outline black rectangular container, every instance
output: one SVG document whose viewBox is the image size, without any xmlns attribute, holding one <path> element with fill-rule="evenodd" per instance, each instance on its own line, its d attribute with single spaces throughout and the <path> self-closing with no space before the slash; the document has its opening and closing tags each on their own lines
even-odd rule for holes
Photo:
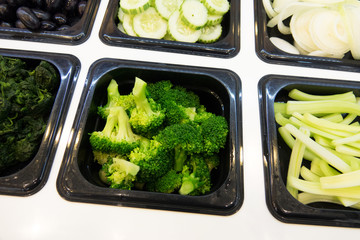
<svg viewBox="0 0 360 240">
<path fill-rule="evenodd" d="M 260 110 L 264 166 L 266 195 L 266 200 L 268 208 L 275 218 L 283 222 L 290 223 L 350 227 L 360 227 L 360 211 L 334 204 L 328 203 L 314 203 L 305 205 L 293 198 L 286 188 L 286 179 L 291 151 L 278 133 L 278 126 L 275 121 L 274 110 L 274 102 L 285 102 L 290 99 L 287 94 L 290 90 L 295 88 L 313 94 L 328 94 L 343 93 L 349 91 L 353 91 L 356 96 L 360 96 L 360 86 L 357 82 L 310 78 L 275 75 L 267 75 L 261 79 L 258 85 Z"/>
<path fill-rule="evenodd" d="M 80 44 L 87 40 L 90 35 L 91 31 L 96 15 L 100 2 L 100 0 L 89 0 L 82 16 L 76 24 L 65 30 L 59 31 L 31 31 L 27 29 L 0 27 L 0 38 L 10 39 L 15 40 L 20 40 L 41 42 L 61 44 L 76 45 Z"/>
<path fill-rule="evenodd" d="M 240 80 L 236 74 L 228 70 L 203 68 L 113 59 L 100 59 L 91 66 L 88 75 L 86 85 L 82 94 L 74 124 L 72 136 L 69 140 L 57 181 L 57 189 L 61 196 L 70 201 L 87 202 L 93 203 L 181 211 L 212 214 L 229 215 L 235 213 L 240 207 L 243 201 L 242 160 L 241 148 L 242 144 L 241 85 Z M 118 83 L 121 94 L 130 94 L 136 76 L 147 82 L 153 82 L 163 80 L 171 80 L 174 85 L 178 85 L 188 88 L 198 94 L 209 111 L 225 116 L 231 129 L 225 149 L 221 153 L 221 164 L 215 173 L 213 190 L 208 194 L 201 196 L 184 196 L 177 194 L 169 194 L 143 191 L 139 190 L 127 190 L 111 189 L 100 181 L 98 174 L 100 165 L 94 161 L 88 134 L 100 128 L 99 122 L 100 118 L 97 114 L 97 106 L 107 103 L 107 87 L 111 79 L 115 79 Z"/>
<path fill-rule="evenodd" d="M 0 49 L 0 55 L 10 57 L 22 59 L 29 66 L 35 66 L 39 64 L 41 60 L 51 63 L 57 70 L 60 77 L 60 81 L 54 103 L 50 113 L 45 132 L 38 151 L 32 160 L 24 163 L 20 163 L 1 172 L 0 179 L 0 194 L 22 196 L 29 196 L 39 191 L 45 184 L 49 175 L 62 131 L 73 90 L 75 84 L 80 70 L 80 63 L 78 59 L 71 55 L 25 51 L 11 50 Z"/>
<path fill-rule="evenodd" d="M 262 0 L 254 0 L 255 32 L 255 41 L 256 53 L 261 60 L 268 63 L 308 67 L 335 70 L 356 72 L 360 72 L 360 61 L 353 59 L 350 54 L 346 54 L 343 59 L 330 58 L 324 57 L 319 57 L 303 55 L 290 54 L 283 51 L 278 48 L 270 41 L 269 37 L 280 37 L 289 42 L 292 42 L 292 37 L 288 34 L 285 38 L 277 29 L 277 27 L 271 28 L 267 28 L 268 17 L 263 6 Z"/>
<path fill-rule="evenodd" d="M 106 44 L 114 46 L 121 46 L 126 47 L 146 49 L 158 51 L 164 51 L 197 55 L 226 58 L 231 58 L 238 54 L 240 47 L 240 0 L 229 0 L 230 4 L 230 9 L 228 13 L 226 13 L 222 22 L 223 31 L 222 35 L 218 41 L 210 44 L 194 43 L 190 43 L 166 40 L 162 40 L 129 36 L 121 32 L 117 27 L 119 21 L 118 16 L 119 0 L 110 0 L 105 15 L 99 34 L 101 40 Z"/>
</svg>

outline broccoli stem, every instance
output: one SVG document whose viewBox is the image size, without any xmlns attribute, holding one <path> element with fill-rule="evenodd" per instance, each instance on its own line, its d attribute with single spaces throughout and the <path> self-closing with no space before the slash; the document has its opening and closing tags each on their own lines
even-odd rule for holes
<svg viewBox="0 0 360 240">
<path fill-rule="evenodd" d="M 137 139 L 131 128 L 129 121 L 129 118 L 124 108 L 122 107 L 115 107 L 119 109 L 118 120 L 118 130 L 117 139 L 121 140 L 125 140 L 129 142 L 135 142 Z"/>
<path fill-rule="evenodd" d="M 146 96 L 146 93 L 147 83 L 141 79 L 137 77 L 136 76 L 134 87 L 132 91 L 134 97 L 135 105 L 136 103 L 136 108 L 143 110 L 146 113 L 150 115 L 153 113 L 153 112 Z"/>
<path fill-rule="evenodd" d="M 111 111 L 106 121 L 106 123 L 104 127 L 103 131 L 102 131 L 105 136 L 110 137 L 118 121 L 117 111 Z"/>
<path fill-rule="evenodd" d="M 185 150 L 183 150 L 180 146 L 176 146 L 175 149 L 175 159 L 174 170 L 178 172 L 182 171 L 184 164 L 185 160 L 187 159 L 187 155 Z"/>
<path fill-rule="evenodd" d="M 194 184 L 190 181 L 184 181 L 182 184 L 180 189 L 179 190 L 179 194 L 183 195 L 187 195 L 192 192 L 195 188 Z"/>
</svg>

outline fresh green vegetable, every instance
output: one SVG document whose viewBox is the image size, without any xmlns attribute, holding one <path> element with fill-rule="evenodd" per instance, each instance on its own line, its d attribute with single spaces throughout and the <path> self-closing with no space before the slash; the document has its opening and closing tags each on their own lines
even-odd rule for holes
<svg viewBox="0 0 360 240">
<path fill-rule="evenodd" d="M 118 86 L 115 80 L 111 80 L 107 89 L 108 96 L 107 101 L 103 106 L 98 106 L 98 113 L 105 121 L 103 130 L 91 132 L 89 140 L 92 147 L 95 162 L 103 166 L 99 173 L 100 180 L 114 188 L 127 189 L 140 189 L 148 191 L 167 193 L 176 193 L 190 195 L 202 195 L 210 192 L 212 185 L 210 173 L 220 165 L 220 151 L 225 148 L 229 127 L 226 118 L 207 111 L 204 105 L 200 104 L 199 96 L 183 87 L 174 85 L 168 80 L 159 81 L 154 83 L 148 83 L 136 77 L 133 89 L 128 95 L 119 95 Z M 128 178 L 123 176 L 128 176 L 127 171 L 112 171 L 108 169 L 124 169 L 119 167 L 108 167 L 113 165 L 115 159 L 121 159 L 120 164 L 128 166 L 123 161 L 131 163 L 130 168 L 139 168 Z M 124 104 L 130 107 L 125 111 Z"/>
<path fill-rule="evenodd" d="M 359 140 L 360 130 L 356 117 L 360 115 L 360 112 L 356 110 L 359 105 L 354 94 L 351 92 L 341 94 L 325 95 L 317 95 L 309 94 L 295 89 L 289 92 L 289 97 L 294 99 L 283 103 L 275 102 L 275 120 L 280 125 L 279 130 L 280 135 L 286 143 L 292 150 L 289 164 L 287 180 L 287 189 L 294 197 L 305 204 L 315 202 L 330 202 L 342 205 L 348 207 L 359 208 L 360 198 L 359 192 L 360 184 L 360 144 Z M 306 161 L 310 161 L 310 169 L 305 167 Z M 330 103 L 335 103 L 331 108 Z M 287 115 L 283 115 L 284 109 Z"/>
<path fill-rule="evenodd" d="M 34 157 L 41 141 L 54 100 L 57 89 L 60 81 L 60 77 L 54 67 L 49 63 L 45 61 L 41 61 L 37 66 L 30 68 L 25 61 L 15 58 L 0 56 L 0 122 L 0 139 L 1 143 L 0 158 L 0 171 L 1 171 L 19 162 L 26 162 Z"/>
<path fill-rule="evenodd" d="M 118 13 L 117 15 L 120 22 L 118 26 L 119 30 L 131 36 L 135 36 L 147 38 L 171 40 L 194 43 L 196 42 L 203 43 L 211 43 L 215 42 L 220 38 L 222 31 L 221 23 L 225 14 L 230 10 L 230 4 L 228 0 L 205 0 L 201 1 L 183 0 L 137 0 L 133 1 L 127 0 L 120 0 Z"/>
</svg>

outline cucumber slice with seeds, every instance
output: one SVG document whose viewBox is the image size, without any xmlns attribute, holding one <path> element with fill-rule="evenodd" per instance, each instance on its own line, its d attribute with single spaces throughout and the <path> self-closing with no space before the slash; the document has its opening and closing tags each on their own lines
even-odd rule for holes
<svg viewBox="0 0 360 240">
<path fill-rule="evenodd" d="M 168 22 L 168 32 L 171 36 L 173 38 L 177 41 L 188 42 L 192 43 L 196 42 L 199 38 L 201 34 L 201 30 L 195 30 L 186 25 L 181 21 L 179 9 L 173 13 L 171 15 Z"/>
<path fill-rule="evenodd" d="M 201 30 L 201 34 L 198 40 L 199 42 L 204 43 L 212 43 L 217 41 L 220 37 L 222 33 L 222 28 L 221 24 L 215 24 L 217 25 L 207 26 L 203 27 Z"/>
<path fill-rule="evenodd" d="M 135 32 L 134 33 L 133 24 L 133 15 L 128 14 L 124 14 L 123 22 L 122 24 L 126 34 L 132 36 L 137 36 Z"/>
<path fill-rule="evenodd" d="M 143 12 L 150 7 L 150 0 L 120 0 L 120 7 L 124 13 L 131 14 L 137 14 Z"/>
<path fill-rule="evenodd" d="M 151 7 L 145 11 L 139 14 L 136 14 L 133 19 L 133 28 L 136 34 L 140 37 L 159 39 L 163 38 L 167 32 L 167 21 L 161 17 L 159 13 L 157 12 L 155 8 Z"/>
<path fill-rule="evenodd" d="M 156 9 L 163 18 L 168 19 L 173 12 L 179 9 L 183 1 L 184 0 L 155 0 L 155 7 Z"/>
<path fill-rule="evenodd" d="M 222 14 L 213 14 L 209 13 L 211 14 L 208 13 L 208 16 L 206 26 L 214 25 L 218 24 L 222 22 L 223 16 Z"/>
<path fill-rule="evenodd" d="M 182 4 L 180 8 L 180 10 L 181 20 L 189 27 L 197 30 L 202 28 L 207 23 L 208 11 L 204 4 L 199 1 L 191 0 L 185 0 Z"/>
<path fill-rule="evenodd" d="M 210 13 L 215 14 L 219 14 L 223 15 L 228 12 L 230 8 L 230 2 L 229 4 L 228 0 L 203 0 L 203 2 L 206 7 Z"/>
</svg>

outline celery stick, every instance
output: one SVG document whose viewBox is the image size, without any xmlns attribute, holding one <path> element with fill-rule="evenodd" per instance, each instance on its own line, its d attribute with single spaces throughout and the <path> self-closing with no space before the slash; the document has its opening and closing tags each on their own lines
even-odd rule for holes
<svg viewBox="0 0 360 240">
<path fill-rule="evenodd" d="M 347 154 L 352 156 L 359 157 L 360 157 L 360 151 L 359 149 L 344 145 L 336 145 L 335 150 L 341 153 Z"/>
<path fill-rule="evenodd" d="M 360 203 L 360 199 L 356 198 L 352 198 L 338 197 L 339 200 L 342 204 L 343 205 L 346 207 L 352 206 L 352 205 Z"/>
<path fill-rule="evenodd" d="M 326 195 L 330 196 L 334 196 L 352 198 L 360 198 L 360 186 L 350 187 L 346 188 L 324 189 L 322 188 L 320 183 L 318 182 L 312 182 L 303 180 L 290 176 L 288 179 L 290 186 L 296 188 L 301 191 L 316 194 Z"/>
<path fill-rule="evenodd" d="M 329 165 L 326 161 L 322 160 L 319 161 L 319 166 L 321 170 L 325 176 L 334 176 L 340 174 L 340 173 L 330 166 Z"/>
<path fill-rule="evenodd" d="M 283 127 L 279 127 L 281 128 L 278 128 L 279 133 L 282 138 L 291 150 L 293 147 L 295 140 L 287 129 Z M 304 155 L 304 159 L 311 161 L 315 158 L 317 157 L 311 150 L 307 149 L 305 149 Z"/>
<path fill-rule="evenodd" d="M 354 121 L 357 116 L 356 114 L 347 114 L 347 116 L 339 123 L 346 124 L 350 124 Z"/>
<path fill-rule="evenodd" d="M 315 194 L 304 192 L 298 194 L 298 199 L 301 203 L 306 204 L 308 204 L 318 202 L 325 202 L 332 203 L 340 205 L 342 204 L 336 196 L 331 196 Z"/>
<path fill-rule="evenodd" d="M 301 177 L 305 180 L 315 182 L 319 182 L 320 180 L 320 176 L 319 176 L 313 172 L 309 169 L 304 166 L 302 166 L 300 172 Z"/>
<path fill-rule="evenodd" d="M 333 114 L 329 114 L 322 117 L 321 118 L 329 121 L 339 123 L 344 121 L 344 119 L 342 115 L 343 114 L 335 113 L 331 113 Z"/>
<path fill-rule="evenodd" d="M 336 145 L 345 144 L 355 142 L 360 140 L 360 133 L 356 133 L 358 134 L 355 134 L 351 136 L 344 138 L 333 140 L 332 143 Z"/>
<path fill-rule="evenodd" d="M 320 166 L 320 163 L 321 159 L 317 158 L 315 158 L 311 163 L 310 167 L 310 171 L 320 177 L 325 176 L 325 175 Z"/>
<path fill-rule="evenodd" d="M 345 188 L 351 187 L 360 186 L 360 170 L 356 170 L 358 171 L 353 171 L 337 175 L 331 176 L 321 177 L 320 180 L 321 187 L 325 189 Z"/>
<path fill-rule="evenodd" d="M 305 146 L 300 140 L 296 139 L 295 140 L 295 141 L 290 157 L 287 176 L 292 176 L 298 178 L 300 174 L 300 170 L 302 163 L 303 157 L 305 150 Z M 287 189 L 294 198 L 297 198 L 298 191 L 287 184 L 287 186 L 286 184 Z M 310 134 L 308 129 L 303 128 L 299 130 L 307 136 L 311 135 Z"/>
<path fill-rule="evenodd" d="M 283 116 L 283 114 L 279 112 L 275 113 L 275 120 L 279 125 L 283 126 L 287 124 L 288 123 L 290 123 L 289 119 Z"/>
<path fill-rule="evenodd" d="M 286 103 L 280 102 L 274 102 L 274 112 L 276 113 L 280 113 L 284 115 L 286 115 Z"/>
<path fill-rule="evenodd" d="M 332 141 L 326 138 L 325 138 L 322 136 L 315 134 L 314 133 L 313 137 L 316 142 L 325 147 L 331 148 L 335 148 L 335 146 L 332 142 Z"/>
<path fill-rule="evenodd" d="M 345 124 L 336 123 L 328 121 L 324 119 L 318 118 L 309 113 L 304 113 L 303 115 L 304 119 L 308 121 L 321 128 L 326 128 L 343 131 L 351 132 L 353 133 L 358 132 L 360 131 L 360 127 L 358 126 L 353 126 Z"/>
<path fill-rule="evenodd" d="M 338 100 L 350 102 L 356 102 L 356 97 L 352 91 L 351 91 L 344 93 L 339 94 L 323 95 L 317 95 L 305 93 L 297 89 L 294 89 L 290 91 L 288 95 L 289 97 L 295 100 L 303 101 L 328 100 Z"/>
<path fill-rule="evenodd" d="M 344 101 L 334 100 L 322 100 L 318 101 L 288 101 L 287 104 L 287 108 L 286 110 L 287 114 L 291 114 L 295 112 L 297 112 L 301 114 L 305 113 L 318 114 L 343 113 L 350 113 L 358 115 L 360 115 L 360 105 L 358 104 Z"/>
<path fill-rule="evenodd" d="M 347 164 L 341 159 L 326 149 L 304 134 L 294 126 L 290 124 L 286 124 L 285 127 L 295 138 L 299 138 L 306 146 L 308 148 L 311 150 L 321 158 L 328 162 L 331 165 L 337 169 L 342 172 L 347 172 L 351 171 L 351 167 Z"/>
</svg>

